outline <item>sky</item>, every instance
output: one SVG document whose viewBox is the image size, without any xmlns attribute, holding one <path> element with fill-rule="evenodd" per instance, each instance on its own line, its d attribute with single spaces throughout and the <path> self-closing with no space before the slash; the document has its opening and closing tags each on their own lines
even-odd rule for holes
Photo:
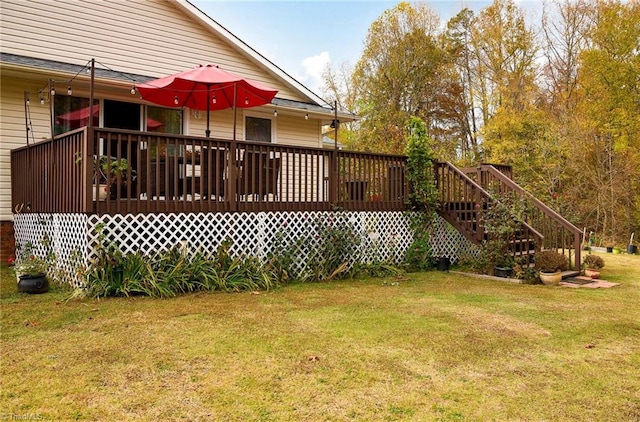
<svg viewBox="0 0 640 422">
<path fill-rule="evenodd" d="M 342 1 L 336 0 L 305 0 L 291 1 L 265 0 L 261 1 L 241 0 L 190 0 L 194 5 L 232 33 L 293 77 L 317 94 L 321 94 L 322 80 L 320 76 L 328 63 L 335 67 L 345 62 L 355 65 L 361 55 L 370 25 L 385 11 L 394 7 L 398 1 L 370 0 Z M 492 2 L 483 0 L 439 0 L 426 2 L 445 22 L 465 7 L 478 11 Z M 529 9 L 535 9 L 536 2 L 529 2 Z"/>
</svg>

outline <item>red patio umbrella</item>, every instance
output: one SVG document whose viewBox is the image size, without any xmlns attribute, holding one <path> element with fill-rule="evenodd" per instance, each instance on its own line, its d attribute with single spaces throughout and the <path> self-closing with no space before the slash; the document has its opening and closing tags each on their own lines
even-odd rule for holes
<svg viewBox="0 0 640 422">
<path fill-rule="evenodd" d="M 234 141 L 235 139 L 235 109 L 254 107 L 270 103 L 278 91 L 220 68 L 212 63 L 205 65 L 199 65 L 193 69 L 157 79 L 137 86 L 143 99 L 167 107 L 187 107 L 198 110 L 207 110 L 207 123 L 206 136 L 210 137 L 209 122 L 209 115 L 211 110 L 221 110 L 234 107 Z"/>
<path fill-rule="evenodd" d="M 93 108 L 93 117 L 95 118 L 99 116 L 99 105 L 97 104 L 92 107 L 86 107 L 81 109 L 68 112 L 60 115 L 56 117 L 56 122 L 59 124 L 64 121 L 68 122 L 75 125 L 79 127 L 87 124 L 89 120 L 90 109 Z M 147 129 L 157 129 L 164 124 L 147 116 L 146 123 L 147 121 Z"/>
</svg>

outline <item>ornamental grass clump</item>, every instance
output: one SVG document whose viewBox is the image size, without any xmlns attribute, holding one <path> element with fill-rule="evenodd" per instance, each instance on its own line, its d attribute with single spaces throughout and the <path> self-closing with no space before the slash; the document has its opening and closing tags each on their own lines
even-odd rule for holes
<svg viewBox="0 0 640 422">
<path fill-rule="evenodd" d="M 550 250 L 546 250 L 535 253 L 535 267 L 537 271 L 548 273 L 553 273 L 559 271 L 566 271 L 569 267 L 569 263 L 567 258 L 563 255 L 557 252 Z"/>
<path fill-rule="evenodd" d="M 599 256 L 595 255 L 587 255 L 584 259 L 584 264 L 585 268 L 592 269 L 596 269 L 598 270 L 604 267 L 605 263 L 603 258 Z"/>
</svg>

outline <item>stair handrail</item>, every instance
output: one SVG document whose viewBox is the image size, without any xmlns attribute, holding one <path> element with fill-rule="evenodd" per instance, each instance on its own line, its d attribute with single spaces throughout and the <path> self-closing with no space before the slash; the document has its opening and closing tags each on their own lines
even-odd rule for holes
<svg viewBox="0 0 640 422">
<path fill-rule="evenodd" d="M 479 172 L 487 171 L 498 180 L 509 188 L 517 192 L 533 202 L 532 203 L 546 215 L 557 222 L 574 235 L 575 263 L 575 268 L 580 269 L 580 246 L 582 233 L 580 229 L 559 214 L 534 196 L 512 180 L 506 176 L 492 165 L 483 164 L 478 166 Z"/>
<path fill-rule="evenodd" d="M 456 173 L 464 180 L 469 183 L 474 187 L 481 193 L 486 197 L 493 201 L 500 203 L 502 202 L 497 198 L 496 198 L 486 190 L 478 183 L 469 177 L 462 171 L 450 162 L 446 161 L 447 162 L 440 162 L 440 164 L 445 164 L 448 168 Z M 539 239 L 544 240 L 545 236 L 538 231 L 533 227 L 523 220 L 519 219 L 522 224 L 529 230 L 533 232 Z"/>
</svg>

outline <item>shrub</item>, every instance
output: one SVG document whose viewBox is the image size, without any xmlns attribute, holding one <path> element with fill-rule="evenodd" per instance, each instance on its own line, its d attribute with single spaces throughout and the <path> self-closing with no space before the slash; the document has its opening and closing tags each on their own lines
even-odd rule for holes
<svg viewBox="0 0 640 422">
<path fill-rule="evenodd" d="M 587 255 L 584 259 L 584 264 L 586 268 L 593 269 L 600 269 L 604 267 L 604 260 L 602 257 L 595 255 Z"/>
<path fill-rule="evenodd" d="M 563 255 L 554 251 L 550 250 L 546 250 L 535 253 L 535 266 L 536 270 L 544 272 L 548 272 L 565 271 L 569 268 L 569 263 L 567 258 Z"/>
</svg>

